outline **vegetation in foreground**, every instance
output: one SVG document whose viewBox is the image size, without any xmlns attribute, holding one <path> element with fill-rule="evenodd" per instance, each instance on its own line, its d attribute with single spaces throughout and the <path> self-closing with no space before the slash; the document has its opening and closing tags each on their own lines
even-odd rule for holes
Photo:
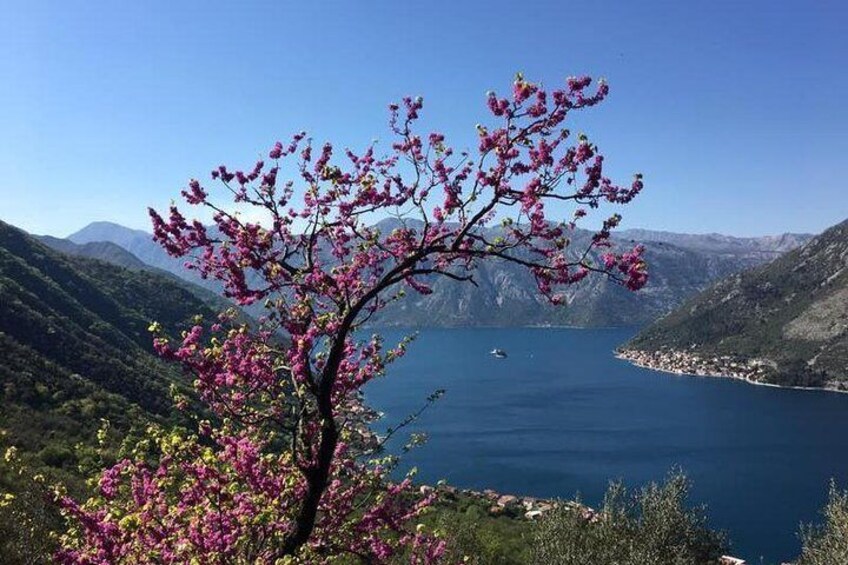
<svg viewBox="0 0 848 565">
<path fill-rule="evenodd" d="M 688 479 L 678 470 L 661 483 L 654 483 L 632 490 L 618 482 L 610 484 L 601 509 L 589 515 L 577 505 L 562 503 L 540 518 L 529 520 L 518 514 L 490 515 L 488 502 L 462 493 L 439 497 L 419 519 L 420 527 L 445 540 L 445 551 L 438 563 L 478 565 L 672 565 L 714 565 L 728 549 L 725 534 L 709 529 L 705 508 L 690 506 Z M 21 477 L 9 495 L 9 482 L 4 483 L 0 497 L 0 554 L 7 565 L 36 565 L 52 563 L 58 537 L 64 526 L 49 498 L 46 483 Z M 828 504 L 822 511 L 823 523 L 803 526 L 800 533 L 804 548 L 795 565 L 843 565 L 848 562 L 848 493 L 831 486 Z M 359 558 L 338 557 L 334 563 L 360 563 Z M 402 553 L 390 559 L 392 563 L 404 563 L 410 555 Z"/>
<path fill-rule="evenodd" d="M 475 565 L 583 565 L 587 564 L 644 565 L 708 565 L 718 563 L 718 558 L 728 550 L 724 534 L 710 530 L 704 507 L 691 507 L 688 499 L 689 482 L 681 472 L 673 472 L 662 484 L 653 483 L 632 491 L 619 482 L 611 483 L 601 509 L 592 511 L 580 504 L 561 502 L 552 510 L 533 520 L 527 520 L 520 516 L 490 516 L 486 502 L 473 497 L 461 496 L 437 502 L 424 522 L 442 532 L 448 542 L 445 563 L 467 563 Z"/>
<path fill-rule="evenodd" d="M 631 491 L 621 483 L 613 483 L 607 491 L 602 508 L 594 519 L 588 520 L 566 507 L 561 507 L 541 519 L 534 532 L 534 562 L 555 565 L 579 565 L 587 563 L 605 563 L 621 565 L 639 565 L 647 563 L 673 565 L 703 565 L 717 563 L 720 556 L 728 550 L 724 535 L 709 528 L 706 513 L 702 507 L 689 507 L 689 483 L 683 473 L 675 472 L 662 484 L 653 483 L 635 492 Z"/>
<path fill-rule="evenodd" d="M 803 544 L 802 554 L 797 563 L 799 565 L 836 565 L 848 563 L 848 491 L 839 490 L 833 482 L 830 487 L 828 503 L 822 511 L 823 523 L 816 525 L 808 525 L 802 528 L 801 537 Z"/>
</svg>

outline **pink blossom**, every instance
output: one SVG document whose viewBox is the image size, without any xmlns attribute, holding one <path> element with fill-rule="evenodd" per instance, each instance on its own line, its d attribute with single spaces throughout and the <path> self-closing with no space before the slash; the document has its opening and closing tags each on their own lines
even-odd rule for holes
<svg viewBox="0 0 848 565">
<path fill-rule="evenodd" d="M 220 193 L 271 218 L 267 225 L 249 222 L 210 201 L 209 191 L 192 178 L 183 194 L 187 204 L 209 208 L 215 226 L 189 221 L 175 205 L 164 215 L 149 209 L 155 240 L 172 256 L 184 258 L 202 277 L 220 281 L 226 295 L 239 304 L 263 304 L 267 311 L 259 327 L 244 326 L 231 317 L 191 326 L 177 341 L 157 334 L 153 346 L 163 358 L 180 364 L 194 386 L 194 401 L 204 403 L 204 415 L 193 432 L 151 432 L 151 453 L 140 451 L 100 475 L 99 495 L 83 506 L 68 498 L 59 501 L 66 515 L 78 524 L 78 534 L 64 537 L 56 560 L 69 564 L 141 562 L 156 554 L 159 562 L 273 562 L 287 554 L 315 564 L 352 551 L 380 564 L 406 551 L 415 563 L 438 563 L 446 553 L 445 541 L 414 530 L 413 523 L 433 498 L 413 496 L 410 481 L 391 482 L 388 469 L 365 458 L 374 448 L 357 425 L 362 387 L 387 371 L 404 353 L 407 342 L 388 348 L 378 336 L 362 337 L 367 321 L 409 289 L 427 295 L 440 277 L 457 283 L 473 281 L 476 267 L 487 260 L 508 261 L 529 272 L 542 296 L 557 305 L 564 302 L 564 290 L 590 276 L 602 276 L 635 291 L 648 283 L 644 249 L 617 250 L 611 235 L 622 219 L 617 213 L 605 219 L 585 249 L 573 249 L 571 233 L 589 210 L 628 203 L 644 189 L 640 174 L 628 185 L 615 184 L 605 173 L 604 155 L 583 135 L 574 140 L 566 125 L 569 114 L 599 104 L 609 92 L 603 81 L 592 91 L 589 77 L 569 78 L 563 88 L 548 90 L 519 76 L 513 84 L 511 100 L 489 93 L 485 102 L 493 122 L 477 126 L 478 154 L 455 153 L 443 134 L 416 132 L 424 100 L 410 97 L 390 106 L 389 128 L 395 137 L 381 156 L 373 146 L 339 151 L 326 142 L 315 156 L 305 132 L 294 135 L 288 145 L 277 141 L 267 155 L 276 162 L 268 171 L 261 160 L 249 170 L 232 172 L 221 164 L 211 175 L 226 185 Z M 387 233 L 367 221 L 375 215 L 400 215 L 398 224 Z M 495 238 L 485 228 L 502 219 L 506 220 Z M 177 403 L 190 410 L 189 397 L 181 394 Z M 292 171 L 292 178 L 280 180 L 281 171 Z"/>
</svg>

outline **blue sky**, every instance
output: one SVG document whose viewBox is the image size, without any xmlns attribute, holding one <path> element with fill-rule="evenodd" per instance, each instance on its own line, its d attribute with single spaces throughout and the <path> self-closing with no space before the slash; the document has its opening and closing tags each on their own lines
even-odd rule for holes
<svg viewBox="0 0 848 565">
<path fill-rule="evenodd" d="M 475 1 L 217 2 L 49 2 L 0 2 L 0 153 L 0 219 L 34 232 L 64 236 L 95 220 L 110 220 L 134 227 L 147 228 L 146 206 L 165 207 L 191 177 L 203 178 L 216 165 L 248 166 L 275 141 L 304 128 L 317 139 L 358 148 L 375 138 L 387 139 L 385 105 L 408 93 L 424 95 L 427 126 L 443 130 L 458 147 L 473 144 L 474 124 L 485 119 L 484 92 L 507 90 L 516 71 L 552 87 L 569 75 L 605 76 L 612 86 L 609 100 L 580 119 L 579 125 L 601 146 L 616 177 L 626 181 L 635 170 L 645 173 L 646 192 L 622 211 L 626 227 L 754 235 L 794 231 L 816 232 L 848 216 L 848 72 L 848 5 L 836 0 L 723 2 L 719 1 Z"/>
</svg>

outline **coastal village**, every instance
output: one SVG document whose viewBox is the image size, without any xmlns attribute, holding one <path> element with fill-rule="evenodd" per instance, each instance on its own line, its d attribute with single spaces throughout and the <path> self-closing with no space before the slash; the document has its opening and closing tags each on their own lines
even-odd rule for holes
<svg viewBox="0 0 848 565">
<path fill-rule="evenodd" d="M 666 348 L 654 351 L 648 351 L 629 349 L 621 349 L 616 352 L 617 357 L 642 367 L 665 372 L 690 375 L 734 378 L 747 381 L 754 384 L 766 384 L 766 377 L 774 367 L 769 361 L 758 359 L 743 361 L 726 355 L 722 356 L 703 356 L 696 353 Z"/>
</svg>

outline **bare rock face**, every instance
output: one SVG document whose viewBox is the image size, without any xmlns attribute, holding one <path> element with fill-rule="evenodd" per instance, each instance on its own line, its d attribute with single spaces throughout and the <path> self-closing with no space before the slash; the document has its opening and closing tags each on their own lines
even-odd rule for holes
<svg viewBox="0 0 848 565">
<path fill-rule="evenodd" d="M 838 337 L 848 331 L 848 286 L 819 301 L 813 303 L 797 317 L 784 326 L 783 335 L 790 339 L 794 339 L 817 342 L 824 342 Z"/>
<path fill-rule="evenodd" d="M 566 290 L 566 307 L 554 307 L 541 298 L 531 276 L 521 267 L 503 262 L 491 262 L 480 266 L 474 275 L 478 287 L 445 279 L 432 279 L 433 293 L 424 297 L 410 292 L 406 298 L 383 312 L 375 324 L 400 327 L 511 326 L 547 326 L 608 327 L 646 324 L 676 307 L 689 297 L 706 288 L 716 280 L 775 259 L 783 253 L 809 240 L 811 236 L 790 234 L 758 238 L 737 238 L 715 234 L 695 235 L 639 230 L 621 231 L 615 238 L 615 245 L 622 249 L 641 243 L 647 247 L 646 257 L 650 270 L 649 283 L 639 292 L 633 293 L 601 277 L 591 276 Z M 583 250 L 592 234 L 578 229 L 573 235 L 571 245 L 574 250 Z"/>
<path fill-rule="evenodd" d="M 783 385 L 822 387 L 843 390 L 848 386 L 848 220 L 831 228 L 802 246 L 763 266 L 723 279 L 639 333 L 625 348 L 649 353 L 683 351 L 700 358 L 728 356 L 746 362 L 756 359 L 765 360 L 770 368 L 766 377 L 767 382 Z"/>
</svg>

